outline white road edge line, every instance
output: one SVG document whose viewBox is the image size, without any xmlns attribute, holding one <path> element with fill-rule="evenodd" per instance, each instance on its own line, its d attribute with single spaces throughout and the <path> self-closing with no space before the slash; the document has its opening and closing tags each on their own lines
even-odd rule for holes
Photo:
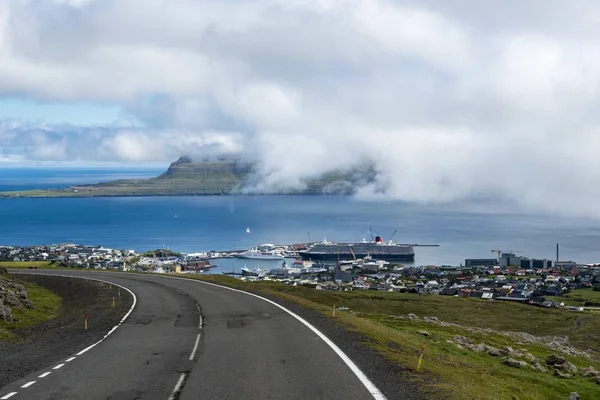
<svg viewBox="0 0 600 400">
<path fill-rule="evenodd" d="M 185 373 L 182 373 L 179 378 L 173 390 L 168 398 L 168 400 L 174 400 L 178 392 L 180 391 L 184 381 L 185 377 Z"/>
<path fill-rule="evenodd" d="M 39 378 L 43 378 L 51 374 L 52 372 L 50 371 L 48 372 L 46 372 L 42 374 L 39 376 L 37 377 Z"/>
<path fill-rule="evenodd" d="M 275 306 L 292 316 L 315 333 L 320 338 L 338 355 L 376 400 L 388 400 L 385 396 L 348 356 L 334 343 L 326 336 L 315 327 L 303 318 L 277 303 L 271 300 L 253 293 L 216 284 L 193 279 L 168 276 L 163 276 L 163 278 L 168 278 L 182 280 L 199 283 L 241 293 L 258 298 Z M 113 284 L 126 290 L 133 296 L 133 305 L 117 326 L 113 327 L 101 340 L 76 354 L 78 356 L 86 352 L 104 340 L 121 325 L 133 310 L 137 302 L 137 299 L 134 293 L 126 287 L 108 281 L 92 278 L 88 278 L 66 275 L 67 277 L 92 280 L 106 283 Z M 15 392 L 2 398 L 0 400 L 7 398 L 17 393 Z M 181 375 L 180 380 L 182 385 L 185 374 Z M 56 276 L 66 276 L 64 275 L 58 275 L 54 274 Z M 45 275 L 53 275 L 53 274 L 42 274 Z M 199 335 L 196 340 L 199 341 Z"/>
<path fill-rule="evenodd" d="M 72 357 L 66 360 L 65 361 L 65 362 L 69 362 L 73 361 L 76 357 Z"/>
<path fill-rule="evenodd" d="M 341 349 L 319 330 L 303 318 L 286 308 L 271 300 L 253 293 L 216 284 L 193 279 L 174 277 L 168 276 L 164 276 L 164 278 L 169 278 L 195 282 L 202 284 L 213 286 L 255 297 L 267 302 L 277 307 L 292 316 L 311 330 L 325 342 L 343 361 L 371 394 L 374 399 L 379 400 L 388 400 L 385 396 L 365 374 L 360 369 Z"/>
<path fill-rule="evenodd" d="M 203 318 L 201 314 L 199 316 L 199 329 L 202 329 L 203 327 Z"/>
<path fill-rule="evenodd" d="M 86 278 L 75 276 L 69 276 L 73 278 L 85 279 L 107 283 L 114 285 L 127 291 L 132 295 L 133 301 L 132 305 L 128 311 L 120 321 L 117 325 L 116 325 L 98 341 L 95 343 L 77 353 L 76 356 L 79 356 L 90 350 L 102 342 L 118 328 L 120 327 L 129 316 L 134 309 L 137 303 L 137 298 L 135 294 L 131 290 L 126 287 L 116 283 L 104 280 L 92 278 Z M 58 276 L 64 276 L 63 274 Z"/>
<path fill-rule="evenodd" d="M 128 291 L 133 296 L 133 301 L 132 305 L 128 311 L 116 326 L 115 326 L 97 342 L 80 351 L 76 356 L 80 356 L 94 347 L 103 341 L 119 327 L 120 327 L 133 311 L 137 303 L 137 297 L 132 291 L 124 286 L 108 281 L 99 279 L 65 275 L 53 274 L 47 274 L 30 274 L 33 275 L 56 276 L 95 281 L 111 284 Z M 8 399 L 18 393 L 16 392 L 12 392 L 0 398 L 0 400 Z M 31 381 L 21 387 L 26 388 L 34 384 L 37 381 Z M 66 364 L 63 363 L 51 368 L 54 370 L 58 370 Z M 42 377 L 48 376 L 52 372 L 47 372 L 39 376 Z M 72 357 L 66 360 L 68 363 L 77 357 Z"/>
<path fill-rule="evenodd" d="M 201 333 L 198 333 L 196 339 L 194 346 L 189 358 L 189 361 L 191 361 L 194 359 L 196 351 L 197 351 L 199 343 L 201 337 Z"/>
<path fill-rule="evenodd" d="M 35 274 L 35 273 L 30 275 L 56 276 L 88 280 L 101 282 L 116 286 L 125 290 L 131 294 L 133 298 L 133 301 L 132 305 L 128 311 L 119 322 L 119 323 L 112 328 L 104 337 L 95 343 L 82 350 L 75 355 L 80 356 L 94 347 L 103 341 L 119 327 L 120 327 L 133 311 L 137 303 L 137 297 L 131 290 L 126 287 L 116 283 L 109 281 L 100 279 L 69 275 L 51 274 L 47 273 Z"/>
</svg>

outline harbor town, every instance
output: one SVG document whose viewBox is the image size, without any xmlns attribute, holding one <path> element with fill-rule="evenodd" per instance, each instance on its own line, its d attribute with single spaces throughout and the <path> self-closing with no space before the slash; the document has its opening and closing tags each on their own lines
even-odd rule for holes
<svg viewBox="0 0 600 400">
<path fill-rule="evenodd" d="M 70 244 L 26 247 L 0 246 L 0 261 L 11 262 L 31 261 L 46 262 L 56 267 L 104 269 L 145 273 L 222 274 L 235 276 L 247 281 L 277 281 L 290 285 L 311 287 L 317 290 L 374 290 L 425 295 L 445 295 L 524 303 L 545 307 L 569 307 L 560 297 L 576 289 L 600 290 L 600 264 L 580 264 L 574 261 L 533 259 L 498 250 L 497 257 L 486 259 L 465 259 L 465 263 L 460 265 L 434 265 L 416 266 L 412 264 L 378 259 L 369 255 L 336 260 L 315 261 L 302 258 L 311 245 L 303 244 L 283 245 L 265 244 L 249 250 L 211 251 L 184 254 L 165 249 L 140 253 L 130 250 L 111 249 L 98 246 Z M 237 259 L 245 266 L 229 271 L 217 267 L 231 259 Z M 589 301 L 570 308 L 574 310 L 582 310 L 586 307 L 600 307 L 600 305 Z M 264 264 L 274 266 L 267 269 Z"/>
</svg>

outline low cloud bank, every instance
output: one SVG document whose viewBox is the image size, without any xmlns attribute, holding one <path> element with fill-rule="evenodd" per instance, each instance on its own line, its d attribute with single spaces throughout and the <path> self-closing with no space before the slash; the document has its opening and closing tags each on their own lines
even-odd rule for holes
<svg viewBox="0 0 600 400">
<path fill-rule="evenodd" d="M 32 1 L 0 1 L 0 94 L 48 103 L 77 104 L 117 104 L 125 116 L 138 122 L 129 126 L 82 126 L 18 123 L 7 119 L 0 123 L 0 162 L 4 165 L 27 162 L 74 162 L 168 163 L 185 154 L 204 159 L 219 155 L 257 163 L 259 174 L 248 190 L 269 191 L 301 187 L 312 177 L 331 171 L 346 171 L 366 165 L 373 166 L 375 181 L 356 183 L 356 198 L 431 203 L 448 203 L 492 199 L 530 211 L 600 217 L 595 201 L 600 195 L 600 113 L 600 58 L 597 51 L 600 28 L 593 16 L 600 12 L 599 2 L 583 0 L 567 8 L 562 2 L 546 1 L 542 13 L 536 0 L 495 2 L 493 9 L 479 0 L 452 2 L 441 0 L 256 1 L 172 0 L 167 8 L 162 0 L 133 1 L 76 0 Z"/>
</svg>

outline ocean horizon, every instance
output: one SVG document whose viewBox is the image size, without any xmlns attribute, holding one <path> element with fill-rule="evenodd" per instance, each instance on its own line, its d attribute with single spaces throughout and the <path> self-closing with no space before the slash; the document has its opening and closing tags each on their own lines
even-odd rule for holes
<svg viewBox="0 0 600 400">
<path fill-rule="evenodd" d="M 245 249 L 265 243 L 285 244 L 324 240 L 353 242 L 371 238 L 370 229 L 385 240 L 392 239 L 400 243 L 423 244 L 439 244 L 441 247 L 416 247 L 415 265 L 461 265 L 466 258 L 495 258 L 492 249 L 511 251 L 527 257 L 555 259 L 555 245 L 560 242 L 562 259 L 585 263 L 600 262 L 600 223 L 594 220 L 540 215 L 518 214 L 494 210 L 451 207 L 447 205 L 423 205 L 392 201 L 380 202 L 361 200 L 349 196 L 315 195 L 264 195 L 260 196 L 199 196 L 88 198 L 26 198 L 0 199 L 0 245 L 38 245 L 64 243 L 76 243 L 135 250 L 139 252 L 163 247 L 182 252 L 217 251 Z M 25 171 L 18 169 L 2 169 L 0 175 L 0 190 L 21 190 L 41 187 L 49 188 L 129 177 L 141 178 L 155 176 L 159 169 L 88 169 L 63 171 L 30 168 Z M 247 226 L 251 228 L 251 234 L 246 233 Z"/>
</svg>

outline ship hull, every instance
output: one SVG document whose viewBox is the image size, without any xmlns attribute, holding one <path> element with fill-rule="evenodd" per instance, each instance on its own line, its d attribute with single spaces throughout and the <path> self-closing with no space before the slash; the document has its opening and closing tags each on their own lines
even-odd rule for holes
<svg viewBox="0 0 600 400">
<path fill-rule="evenodd" d="M 263 260 L 282 260 L 285 258 L 281 256 L 271 256 L 253 255 L 249 255 L 239 254 L 234 257 L 244 259 Z"/>
<path fill-rule="evenodd" d="M 393 261 L 414 262 L 415 254 L 380 254 L 374 253 L 356 254 L 354 255 L 346 253 L 319 253 L 301 252 L 300 255 L 303 259 L 307 260 L 330 261 L 347 260 L 356 257 L 357 259 L 362 258 L 369 256 L 376 260 Z"/>
</svg>

